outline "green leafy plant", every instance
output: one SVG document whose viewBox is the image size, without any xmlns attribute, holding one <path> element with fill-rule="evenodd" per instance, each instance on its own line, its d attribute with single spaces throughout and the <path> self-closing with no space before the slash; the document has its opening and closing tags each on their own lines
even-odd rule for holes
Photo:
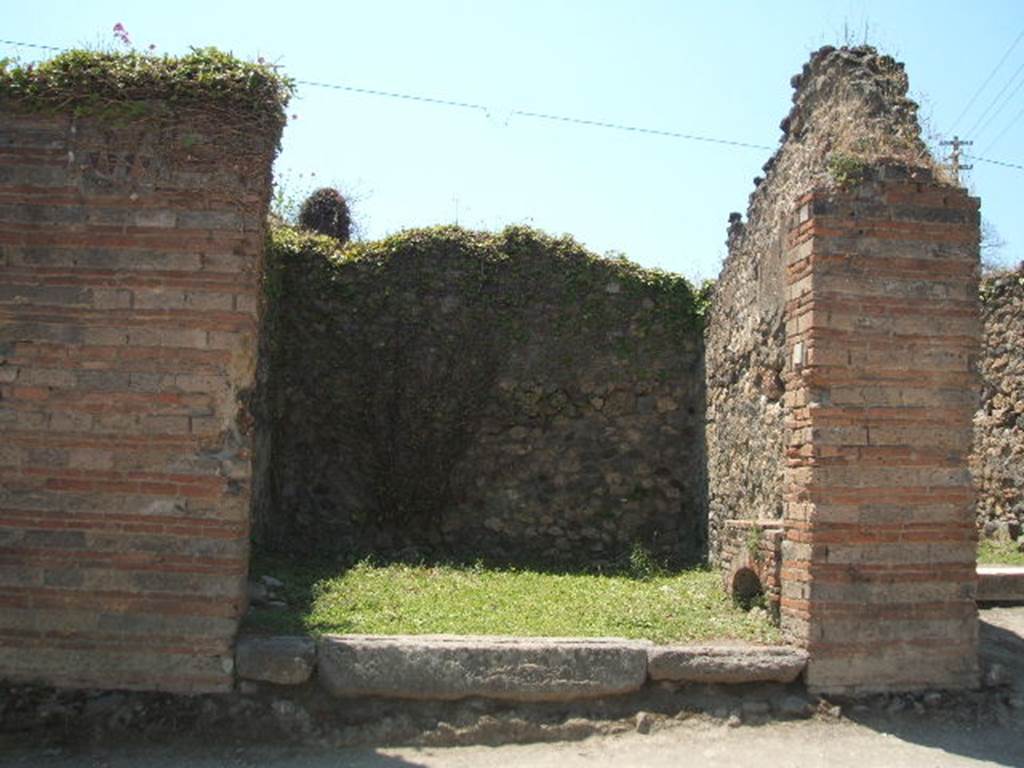
<svg viewBox="0 0 1024 768">
<path fill-rule="evenodd" d="M 858 185 L 866 179 L 870 164 L 856 155 L 839 152 L 833 152 L 827 160 L 827 168 L 834 181 L 842 189 L 848 189 Z"/>
<path fill-rule="evenodd" d="M 111 51 L 69 50 L 39 64 L 22 64 L 10 59 L 0 60 L 0 99 L 6 107 L 34 111 L 71 111 L 81 115 L 93 114 L 130 119 L 176 115 L 179 110 L 200 107 L 208 110 L 213 104 L 222 111 L 222 116 L 282 126 L 285 119 L 284 110 L 293 92 L 293 81 L 279 74 L 272 65 L 242 61 L 213 47 L 195 48 L 182 57 L 161 56 L 133 51 Z"/>
<path fill-rule="evenodd" d="M 756 522 L 748 528 L 745 537 L 745 547 L 751 559 L 756 562 L 760 562 L 762 558 L 761 548 L 763 543 L 764 535 L 764 529 Z"/>
<path fill-rule="evenodd" d="M 654 578 L 662 573 L 662 569 L 653 557 L 648 549 L 639 542 L 634 542 L 628 558 L 628 572 L 632 577 L 643 580 Z"/>
</svg>

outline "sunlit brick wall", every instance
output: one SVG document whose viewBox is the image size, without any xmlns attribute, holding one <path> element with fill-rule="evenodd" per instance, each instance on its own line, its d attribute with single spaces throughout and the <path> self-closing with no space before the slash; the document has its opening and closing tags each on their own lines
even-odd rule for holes
<svg viewBox="0 0 1024 768">
<path fill-rule="evenodd" d="M 244 606 L 248 550 L 249 456 L 241 399 L 251 381 L 256 344 L 258 283 L 271 164 L 277 137 L 265 131 L 247 134 L 214 118 L 125 124 L 99 119 L 0 113 L 0 679 L 41 681 L 61 685 L 212 691 L 231 686 L 231 644 Z"/>
</svg>

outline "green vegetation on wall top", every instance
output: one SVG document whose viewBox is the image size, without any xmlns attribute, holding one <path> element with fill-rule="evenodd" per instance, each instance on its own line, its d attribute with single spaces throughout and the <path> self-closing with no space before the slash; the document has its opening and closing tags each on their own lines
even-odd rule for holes
<svg viewBox="0 0 1024 768">
<path fill-rule="evenodd" d="M 167 110 L 214 107 L 229 115 L 249 120 L 268 120 L 283 126 L 284 110 L 293 91 L 293 83 L 268 64 L 245 62 L 215 48 L 193 48 L 190 53 L 180 57 L 154 55 L 135 52 L 69 50 L 39 64 L 21 64 L 11 59 L 0 59 L 0 101 L 29 110 L 72 110 L 79 114 L 101 114 L 129 117 L 149 116 L 157 103 Z"/>
<path fill-rule="evenodd" d="M 829 155 L 827 162 L 827 167 L 833 179 L 840 188 L 846 190 L 858 185 L 866 179 L 871 163 L 866 159 L 856 155 L 840 152 L 834 152 Z"/>
<path fill-rule="evenodd" d="M 326 266 L 357 262 L 382 265 L 395 257 L 413 257 L 434 256 L 440 259 L 456 254 L 470 255 L 484 265 L 506 265 L 514 271 L 516 256 L 545 254 L 559 270 L 566 281 L 578 288 L 629 296 L 656 295 L 659 299 L 651 317 L 691 330 L 701 328 L 711 300 L 713 281 L 706 281 L 696 288 L 685 277 L 657 269 L 646 268 L 624 258 L 606 258 L 588 251 L 567 234 L 557 238 L 526 226 L 510 226 L 497 233 L 469 230 L 450 225 L 405 230 L 377 241 L 356 242 L 343 246 L 336 239 L 283 225 L 271 226 L 268 247 L 268 260 L 271 265 L 286 267 L 289 260 L 300 256 L 321 258 Z"/>
</svg>

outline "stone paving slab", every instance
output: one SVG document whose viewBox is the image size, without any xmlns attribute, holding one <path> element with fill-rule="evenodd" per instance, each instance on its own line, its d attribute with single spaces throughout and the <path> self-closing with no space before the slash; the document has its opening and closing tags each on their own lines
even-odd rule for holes
<svg viewBox="0 0 1024 768">
<path fill-rule="evenodd" d="M 653 647 L 648 654 L 648 674 L 651 679 L 688 683 L 738 684 L 764 682 L 788 683 L 794 681 L 803 671 L 807 662 L 807 652 L 801 649 L 783 646 L 725 645 L 706 645 L 702 646 L 673 646 Z"/>
<path fill-rule="evenodd" d="M 321 637 L 318 649 L 319 682 L 336 697 L 374 696 L 415 699 L 451 700 L 472 697 L 526 701 L 561 701 L 629 693 L 640 689 L 646 682 L 649 642 L 599 638 L 519 638 L 447 636 L 332 636 Z"/>
<path fill-rule="evenodd" d="M 996 565 L 979 565 L 977 569 L 978 573 L 978 585 L 976 601 L 981 602 L 1024 602 L 1024 566 Z"/>
</svg>

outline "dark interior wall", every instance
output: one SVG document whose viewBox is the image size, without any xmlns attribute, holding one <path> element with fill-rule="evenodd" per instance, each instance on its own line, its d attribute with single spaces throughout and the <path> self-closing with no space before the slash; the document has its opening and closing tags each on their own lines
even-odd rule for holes
<svg viewBox="0 0 1024 768">
<path fill-rule="evenodd" d="M 683 279 L 588 254 L 570 240 L 555 240 L 521 227 L 492 235 L 449 228 L 408 233 L 333 255 L 296 236 L 277 249 L 270 279 L 263 430 L 258 460 L 270 475 L 257 503 L 258 532 L 265 547 L 303 551 L 395 553 L 399 551 L 602 566 L 623 559 L 637 543 L 664 560 L 697 559 L 704 549 L 703 384 L 700 301 Z"/>
</svg>

